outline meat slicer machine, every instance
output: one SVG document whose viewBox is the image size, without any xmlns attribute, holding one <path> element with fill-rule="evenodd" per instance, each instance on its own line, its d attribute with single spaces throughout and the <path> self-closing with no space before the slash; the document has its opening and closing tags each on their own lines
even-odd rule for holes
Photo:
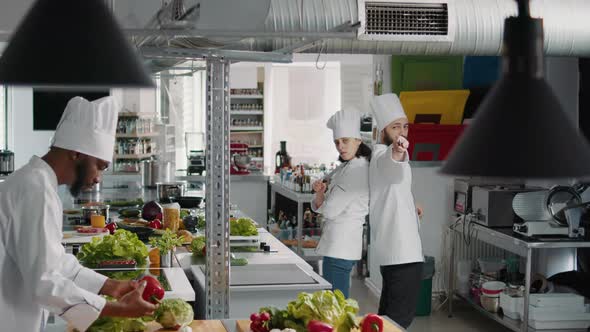
<svg viewBox="0 0 590 332">
<path fill-rule="evenodd" d="M 585 231 L 581 224 L 581 220 L 586 211 L 590 206 L 590 202 L 582 203 L 584 195 L 582 193 L 587 187 L 554 186 L 553 188 L 537 191 L 525 192 L 515 195 L 512 204 L 513 209 L 516 215 L 523 219 L 523 222 L 513 224 L 513 231 L 519 234 L 530 237 L 546 237 L 550 236 L 576 238 L 584 236 Z"/>
</svg>

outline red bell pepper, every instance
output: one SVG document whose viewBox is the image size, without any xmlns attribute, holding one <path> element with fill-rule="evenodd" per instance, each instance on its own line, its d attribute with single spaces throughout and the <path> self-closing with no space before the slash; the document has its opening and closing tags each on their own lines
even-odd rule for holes
<svg viewBox="0 0 590 332">
<path fill-rule="evenodd" d="M 106 224 L 105 228 L 108 229 L 108 230 L 111 235 L 114 234 L 117 228 L 117 226 L 115 222 L 111 222 L 107 224 Z"/>
<path fill-rule="evenodd" d="M 156 229 L 162 229 L 163 227 L 162 222 L 158 219 L 154 219 L 148 223 L 148 227 Z"/>
<path fill-rule="evenodd" d="M 383 330 L 383 320 L 379 315 L 373 314 L 367 314 L 363 319 L 361 326 L 361 332 L 382 332 Z"/>
<path fill-rule="evenodd" d="M 333 327 L 330 325 L 326 323 L 320 321 L 314 320 L 310 320 L 307 326 L 307 330 L 310 332 L 333 332 Z"/>
<path fill-rule="evenodd" d="M 142 298 L 146 301 L 150 302 L 154 304 L 159 303 L 164 297 L 165 291 L 157 279 L 151 276 L 145 276 L 139 281 L 141 282 L 146 281 L 146 286 L 142 294 Z"/>
</svg>

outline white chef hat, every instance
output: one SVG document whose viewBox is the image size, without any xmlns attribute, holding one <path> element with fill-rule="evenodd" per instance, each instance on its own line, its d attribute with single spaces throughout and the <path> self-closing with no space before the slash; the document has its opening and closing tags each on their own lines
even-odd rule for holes
<svg viewBox="0 0 590 332">
<path fill-rule="evenodd" d="M 400 101 L 397 95 L 393 93 L 389 93 L 378 96 L 373 97 L 370 104 L 379 131 L 383 130 L 387 125 L 396 120 L 402 118 L 407 118 Z"/>
<path fill-rule="evenodd" d="M 327 123 L 327 127 L 333 131 L 333 136 L 334 140 L 345 137 L 357 138 L 361 139 L 360 130 L 360 113 L 357 109 L 353 108 L 349 108 L 347 109 L 338 111 L 329 119 Z"/>
<path fill-rule="evenodd" d="M 120 105 L 114 97 L 110 96 L 101 98 L 91 102 L 79 96 L 71 99 L 68 103 L 61 118 L 52 141 L 52 146 L 74 151 L 89 155 L 105 161 L 112 161 L 114 147 L 116 127 Z"/>
</svg>

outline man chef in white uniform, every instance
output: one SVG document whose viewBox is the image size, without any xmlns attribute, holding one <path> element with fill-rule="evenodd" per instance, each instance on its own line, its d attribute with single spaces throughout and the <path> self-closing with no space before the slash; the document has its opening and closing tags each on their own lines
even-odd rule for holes
<svg viewBox="0 0 590 332">
<path fill-rule="evenodd" d="M 385 94 L 373 98 L 371 106 L 381 137 L 381 144 L 374 144 L 370 167 L 370 210 L 371 242 L 374 247 L 375 261 L 379 264 L 383 282 L 378 313 L 389 317 L 405 328 L 411 324 L 415 313 L 421 281 L 421 276 L 424 259 L 419 231 L 418 214 L 422 214 L 416 208 L 411 190 L 412 176 L 407 148 L 408 120 L 396 94 Z"/>
<path fill-rule="evenodd" d="M 100 316 L 138 317 L 152 314 L 156 307 L 141 298 L 145 283 L 114 281 L 81 266 L 73 255 L 67 254 L 61 244 L 63 209 L 58 194 L 58 185 L 68 185 L 73 196 L 77 196 L 81 189 L 90 187 L 99 182 L 101 175 L 112 159 L 119 106 L 112 96 L 90 102 L 78 96 L 69 101 L 56 130 L 50 151 L 41 158 L 33 156 L 28 163 L 8 177 L 0 186 L 0 322 L 2 331 L 43 331 L 50 311 L 59 316 L 79 330 L 84 331 Z M 117 302 L 107 302 L 99 294 L 109 295 L 118 298 Z"/>
</svg>

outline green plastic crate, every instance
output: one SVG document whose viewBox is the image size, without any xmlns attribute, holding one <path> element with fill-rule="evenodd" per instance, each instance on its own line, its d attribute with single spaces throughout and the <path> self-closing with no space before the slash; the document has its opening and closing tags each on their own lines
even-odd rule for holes
<svg viewBox="0 0 590 332">
<path fill-rule="evenodd" d="M 463 73 L 463 56 L 400 56 L 392 55 L 392 91 L 398 95 L 402 91 L 448 90 L 453 90 L 462 89 Z"/>
</svg>

